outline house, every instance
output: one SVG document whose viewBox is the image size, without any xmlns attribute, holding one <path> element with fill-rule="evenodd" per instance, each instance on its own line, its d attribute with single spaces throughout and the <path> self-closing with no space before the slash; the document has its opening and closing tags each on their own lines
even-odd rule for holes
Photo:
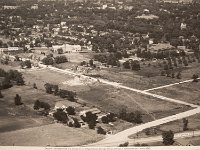
<svg viewBox="0 0 200 150">
<path fill-rule="evenodd" d="M 62 49 L 64 53 L 72 53 L 81 52 L 82 50 L 81 46 L 79 45 L 74 45 L 65 44 L 61 45 L 53 45 L 52 47 L 54 52 L 58 52 L 58 49 Z"/>
<path fill-rule="evenodd" d="M 13 9 L 13 10 L 18 8 L 18 6 L 13 6 L 5 5 L 4 4 L 3 9 Z"/>
<path fill-rule="evenodd" d="M 1 54 L 2 52 L 6 54 L 15 54 L 22 53 L 24 51 L 23 48 L 17 47 L 9 47 L 7 48 L 1 48 L 0 50 Z"/>
<path fill-rule="evenodd" d="M 35 4 L 31 6 L 31 9 L 36 10 L 38 9 L 38 4 Z"/>
<path fill-rule="evenodd" d="M 91 109 L 80 111 L 79 115 L 82 116 L 86 116 L 86 113 L 91 112 L 93 114 L 100 114 L 102 112 L 97 108 L 93 108 Z"/>
</svg>

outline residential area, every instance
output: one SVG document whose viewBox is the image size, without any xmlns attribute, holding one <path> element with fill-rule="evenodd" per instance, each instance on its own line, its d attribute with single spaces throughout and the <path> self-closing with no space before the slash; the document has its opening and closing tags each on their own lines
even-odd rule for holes
<svg viewBox="0 0 200 150">
<path fill-rule="evenodd" d="M 33 146 L 68 147 L 79 146 L 100 147 L 179 146 L 200 146 L 200 102 L 199 98 L 200 86 L 199 80 L 200 70 L 200 1 L 196 0 L 75 0 L 0 0 L 0 7 L 0 109 L 0 146 Z"/>
</svg>

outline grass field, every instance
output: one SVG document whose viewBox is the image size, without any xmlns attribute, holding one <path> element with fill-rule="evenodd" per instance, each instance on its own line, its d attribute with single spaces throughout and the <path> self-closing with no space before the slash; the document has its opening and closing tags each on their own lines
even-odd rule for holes
<svg viewBox="0 0 200 150">
<path fill-rule="evenodd" d="M 160 75 L 162 70 L 163 70 L 163 66 L 161 67 L 158 66 L 158 62 L 151 63 L 151 66 L 147 66 L 148 62 L 147 61 L 145 65 L 144 66 L 142 62 L 141 65 L 141 70 L 137 71 L 133 71 L 125 69 L 116 68 L 112 68 L 106 69 L 99 71 L 99 75 L 103 78 L 107 79 L 111 81 L 119 82 L 127 86 L 138 89 L 143 90 L 144 90 L 161 86 L 178 82 L 186 80 L 191 79 L 193 74 L 200 74 L 200 72 L 199 63 L 195 62 L 193 63 L 189 63 L 189 66 L 186 67 L 182 66 L 177 67 L 179 68 L 174 68 L 175 75 L 177 72 L 181 71 L 182 78 L 180 79 L 173 78 Z"/>
<path fill-rule="evenodd" d="M 151 91 L 151 93 L 155 93 L 156 94 L 161 95 L 172 98 L 184 101 L 186 102 L 195 104 L 200 105 L 200 98 L 199 100 L 200 94 L 200 84 L 199 82 L 195 83 L 197 82 L 188 82 L 190 83 L 186 83 L 172 86 L 164 88 Z"/>
<path fill-rule="evenodd" d="M 153 119 L 152 116 L 156 118 L 156 119 L 161 118 L 180 112 L 188 110 L 189 108 L 178 104 L 162 101 L 155 98 L 150 97 L 143 95 L 138 94 L 124 90 L 119 90 L 112 87 L 106 86 L 99 86 L 94 88 L 93 89 L 92 87 L 90 91 L 86 91 L 78 93 L 79 97 L 96 106 L 100 107 L 100 109 L 105 111 L 106 112 L 113 112 L 118 113 L 122 108 L 126 108 L 129 112 L 138 110 L 142 112 L 143 113 L 145 122 L 147 122 Z"/>
<path fill-rule="evenodd" d="M 89 143 L 94 142 L 103 138 L 103 136 L 101 135 L 97 135 L 95 130 L 82 129 L 77 129 L 68 127 L 61 124 L 55 124 L 45 125 L 43 126 L 31 128 L 20 130 L 10 132 L 2 133 L 1 132 L 0 141 L 0 145 L 3 146 L 13 146 L 11 145 L 20 146 L 74 146 L 83 145 Z"/>
</svg>

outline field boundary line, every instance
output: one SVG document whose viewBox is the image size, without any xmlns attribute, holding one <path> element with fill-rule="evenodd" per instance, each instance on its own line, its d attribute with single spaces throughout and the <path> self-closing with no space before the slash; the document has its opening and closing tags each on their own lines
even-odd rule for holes
<svg viewBox="0 0 200 150">
<path fill-rule="evenodd" d="M 146 92 L 155 90 L 164 88 L 172 86 L 181 84 L 188 83 L 193 81 L 193 79 L 189 79 L 191 80 L 187 80 L 179 82 L 166 85 L 153 88 L 145 90 L 142 90 Z M 196 78 L 199 80 L 200 78 Z"/>
</svg>

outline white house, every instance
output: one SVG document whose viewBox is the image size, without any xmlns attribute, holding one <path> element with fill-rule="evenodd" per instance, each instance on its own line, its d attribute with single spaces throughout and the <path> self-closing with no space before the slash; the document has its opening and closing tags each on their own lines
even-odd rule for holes
<svg viewBox="0 0 200 150">
<path fill-rule="evenodd" d="M 80 45 L 74 45 L 64 44 L 62 45 L 53 45 L 52 47 L 54 52 L 57 52 L 58 49 L 62 49 L 64 53 L 72 53 L 81 52 L 82 50 Z"/>
<path fill-rule="evenodd" d="M 31 9 L 36 10 L 38 9 L 38 4 L 35 4 L 31 6 Z"/>
<path fill-rule="evenodd" d="M 18 6 L 10 6 L 7 5 L 3 6 L 3 9 L 13 9 L 13 10 L 18 8 Z"/>
</svg>

